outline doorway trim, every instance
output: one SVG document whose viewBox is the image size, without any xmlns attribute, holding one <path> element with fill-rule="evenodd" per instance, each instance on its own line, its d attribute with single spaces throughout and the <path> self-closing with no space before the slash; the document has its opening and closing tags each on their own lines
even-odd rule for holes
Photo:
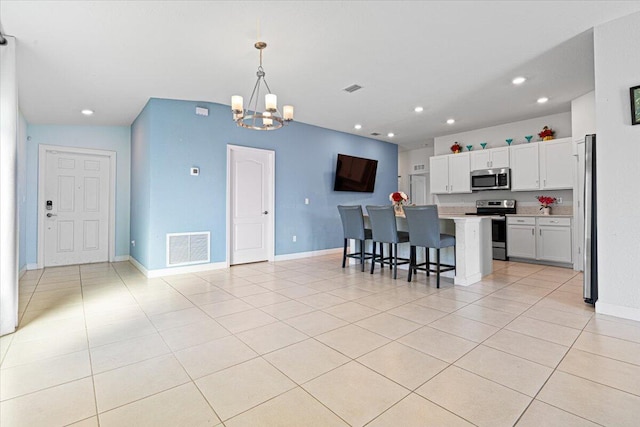
<svg viewBox="0 0 640 427">
<path fill-rule="evenodd" d="M 269 227 L 267 247 L 268 247 L 267 261 L 272 263 L 275 259 L 275 163 L 275 150 L 263 149 L 237 145 L 227 144 L 227 163 L 226 210 L 226 252 L 225 261 L 227 269 L 231 266 L 230 259 L 232 249 L 231 230 L 231 197 L 233 184 L 231 174 L 231 151 L 257 151 L 269 154 L 269 165 L 272 171 L 269 184 L 272 189 L 272 196 L 269 202 L 268 211 L 272 213 L 269 217 Z"/>
<path fill-rule="evenodd" d="M 83 154 L 108 157 L 109 161 L 109 170 L 110 174 L 109 185 L 109 210 L 108 233 L 108 262 L 115 262 L 115 236 L 116 196 L 115 192 L 116 186 L 116 152 L 104 150 L 75 147 L 40 144 L 38 158 L 38 206 L 37 210 L 38 214 L 37 231 L 37 268 L 40 269 L 44 268 L 44 239 L 45 197 L 44 192 L 46 169 L 46 152 L 62 152 L 76 154 Z"/>
</svg>

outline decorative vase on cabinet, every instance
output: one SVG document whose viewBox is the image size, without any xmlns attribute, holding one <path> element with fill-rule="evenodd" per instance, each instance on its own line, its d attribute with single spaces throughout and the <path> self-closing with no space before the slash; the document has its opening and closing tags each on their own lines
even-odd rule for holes
<svg viewBox="0 0 640 427">
<path fill-rule="evenodd" d="M 551 211 L 551 208 L 549 207 L 541 207 L 542 215 L 550 215 Z"/>
<path fill-rule="evenodd" d="M 404 215 L 403 204 L 401 203 L 394 203 L 394 212 L 396 216 L 400 216 Z"/>
</svg>

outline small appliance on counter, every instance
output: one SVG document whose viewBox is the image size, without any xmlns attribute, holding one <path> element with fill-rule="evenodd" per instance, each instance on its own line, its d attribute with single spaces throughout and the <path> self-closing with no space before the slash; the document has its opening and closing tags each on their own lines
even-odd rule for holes
<svg viewBox="0 0 640 427">
<path fill-rule="evenodd" d="M 503 168 L 497 169 L 476 170 L 471 172 L 471 191 L 486 190 L 509 190 L 511 182 L 510 177 L 510 168 Z"/>
<path fill-rule="evenodd" d="M 507 237 L 506 214 L 516 214 L 516 200 L 478 200 L 476 203 L 476 213 L 468 213 L 465 215 L 492 216 L 498 216 L 501 218 L 492 218 L 492 241 L 493 259 L 500 260 L 508 260 L 507 255 Z"/>
</svg>

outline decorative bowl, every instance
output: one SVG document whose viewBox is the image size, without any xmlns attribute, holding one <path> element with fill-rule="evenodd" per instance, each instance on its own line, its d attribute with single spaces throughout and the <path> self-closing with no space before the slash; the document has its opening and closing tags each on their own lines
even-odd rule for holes
<svg viewBox="0 0 640 427">
<path fill-rule="evenodd" d="M 506 139 L 507 146 L 508 145 L 512 145 L 510 144 L 514 141 L 513 140 L 511 137 L 510 139 Z"/>
<path fill-rule="evenodd" d="M 467 145 L 466 147 L 468 151 L 472 151 L 473 146 L 471 145 Z"/>
<path fill-rule="evenodd" d="M 484 143 L 480 143 L 480 144 L 483 150 L 484 149 L 485 149 L 487 144 L 486 142 L 482 142 Z"/>
<path fill-rule="evenodd" d="M 534 137 L 531 135 L 527 135 L 528 136 L 525 136 L 526 141 L 527 139 L 527 143 L 530 143 L 532 138 Z"/>
</svg>

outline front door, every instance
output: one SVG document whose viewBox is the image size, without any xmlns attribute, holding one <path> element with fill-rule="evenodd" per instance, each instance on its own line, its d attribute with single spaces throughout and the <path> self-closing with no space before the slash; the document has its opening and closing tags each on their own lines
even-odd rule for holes
<svg viewBox="0 0 640 427">
<path fill-rule="evenodd" d="M 273 175 L 274 154 L 272 151 L 239 147 L 229 147 L 230 185 L 230 210 L 231 226 L 230 235 L 231 242 L 230 265 L 271 260 L 273 256 Z"/>
<path fill-rule="evenodd" d="M 110 158 L 106 156 L 54 151 L 46 151 L 46 158 L 44 186 L 44 267 L 108 261 L 109 245 Z"/>
</svg>

